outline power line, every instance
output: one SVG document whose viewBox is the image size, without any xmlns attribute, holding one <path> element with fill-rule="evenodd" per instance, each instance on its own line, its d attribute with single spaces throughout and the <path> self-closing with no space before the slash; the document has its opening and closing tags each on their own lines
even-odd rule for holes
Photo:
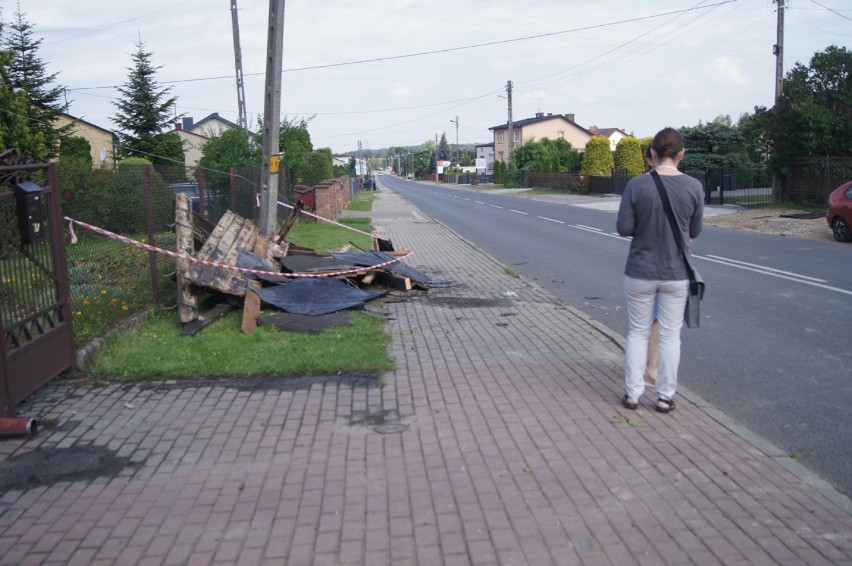
<svg viewBox="0 0 852 566">
<path fill-rule="evenodd" d="M 642 21 L 716 7 L 737 2 L 739 0 L 725 0 L 713 4 L 698 6 L 651 15 L 557 31 L 463 46 L 438 49 L 398 55 L 394 55 L 374 58 L 287 69 L 283 69 L 284 73 L 298 72 L 396 60 L 468 50 L 520 42 L 598 29 Z M 222 76 L 203 77 L 188 79 L 181 79 L 170 81 L 161 81 L 161 84 L 174 84 L 226 79 L 232 79 L 232 75 L 220 75 Z M 116 88 L 120 85 L 110 85 L 95 87 L 84 87 L 68 90 L 90 90 Z M 256 73 L 246 73 L 246 76 L 260 76 L 265 73 L 258 72 Z"/>
<path fill-rule="evenodd" d="M 811 0 L 813 3 L 830 12 L 847 20 L 852 21 L 852 18 L 850 18 L 820 3 L 815 0 Z"/>
</svg>

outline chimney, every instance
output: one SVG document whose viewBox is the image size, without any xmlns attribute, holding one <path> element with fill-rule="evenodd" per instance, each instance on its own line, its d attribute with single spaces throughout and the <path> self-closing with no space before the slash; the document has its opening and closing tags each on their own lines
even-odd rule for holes
<svg viewBox="0 0 852 566">
<path fill-rule="evenodd" d="M 575 114 L 573 113 L 566 113 L 564 116 L 567 120 L 573 123 L 575 122 Z"/>
<path fill-rule="evenodd" d="M 552 113 L 548 113 L 547 116 L 550 117 L 552 116 Z"/>
<path fill-rule="evenodd" d="M 194 124 L 194 119 L 191 117 L 185 117 L 181 119 L 183 123 L 182 125 L 182 129 L 187 130 L 191 130 Z"/>
<path fill-rule="evenodd" d="M 535 115 L 536 118 L 540 118 L 544 116 L 545 115 L 541 112 L 537 112 Z"/>
<path fill-rule="evenodd" d="M 179 131 L 183 129 L 182 126 L 183 125 L 179 122 L 176 122 L 175 125 L 175 130 Z"/>
</svg>

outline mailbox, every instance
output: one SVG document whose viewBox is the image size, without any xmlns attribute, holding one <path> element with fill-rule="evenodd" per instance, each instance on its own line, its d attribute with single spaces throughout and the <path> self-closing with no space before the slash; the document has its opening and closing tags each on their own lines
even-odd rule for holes
<svg viewBox="0 0 852 566">
<path fill-rule="evenodd" d="M 45 237 L 44 209 L 42 199 L 43 189 L 34 183 L 30 182 L 21 182 L 15 188 L 20 235 L 22 243 L 31 244 L 43 241 Z"/>
</svg>

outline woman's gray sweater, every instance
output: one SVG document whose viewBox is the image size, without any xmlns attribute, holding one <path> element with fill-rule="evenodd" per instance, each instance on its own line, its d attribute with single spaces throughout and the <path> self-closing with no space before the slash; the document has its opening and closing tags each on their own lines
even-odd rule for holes
<svg viewBox="0 0 852 566">
<path fill-rule="evenodd" d="M 688 280 L 686 267 L 673 234 L 655 183 L 650 174 L 642 174 L 631 179 L 626 186 L 620 205 L 616 225 L 619 235 L 632 238 L 624 274 L 634 278 L 652 280 Z M 687 175 L 660 175 L 668 194 L 675 217 L 682 233 L 687 255 L 689 255 L 690 240 L 698 236 L 703 228 L 703 188 L 698 180 Z"/>
</svg>

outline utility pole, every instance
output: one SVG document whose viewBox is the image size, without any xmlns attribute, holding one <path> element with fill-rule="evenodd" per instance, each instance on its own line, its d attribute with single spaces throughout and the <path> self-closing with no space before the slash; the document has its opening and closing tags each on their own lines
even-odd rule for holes
<svg viewBox="0 0 852 566">
<path fill-rule="evenodd" d="M 456 128 L 456 160 L 460 165 L 459 137 L 458 139 L 459 120 L 457 114 L 454 120 L 449 120 L 454 123 Z"/>
<path fill-rule="evenodd" d="M 508 80 L 506 88 L 508 104 L 508 151 L 507 164 L 511 161 L 513 146 L 513 132 L 512 109 L 512 81 Z"/>
<path fill-rule="evenodd" d="M 783 88 L 783 51 L 784 29 L 784 11 L 786 0 L 773 0 L 777 5 L 777 38 L 776 43 L 773 47 L 773 53 L 776 57 L 775 95 L 775 103 L 779 101 Z"/>
<path fill-rule="evenodd" d="M 259 229 L 262 234 L 272 236 L 277 229 L 277 208 L 279 172 L 281 87 L 283 67 L 283 39 L 285 0 L 269 0 L 269 18 L 264 106 L 262 153 L 261 188 Z"/>
<path fill-rule="evenodd" d="M 241 54 L 237 5 L 237 0 L 231 0 L 231 10 L 233 33 L 237 92 L 238 101 L 239 123 L 242 128 L 248 129 L 248 125 L 246 111 L 242 61 Z"/>
<path fill-rule="evenodd" d="M 783 88 L 783 48 L 784 30 L 783 26 L 784 20 L 784 9 L 786 0 L 773 0 L 777 5 L 777 36 L 776 43 L 773 47 L 773 53 L 776 57 L 775 97 L 774 100 L 775 106 L 779 102 Z M 781 180 L 778 172 L 773 172 L 772 179 L 773 192 L 776 196 L 781 190 Z"/>
</svg>

